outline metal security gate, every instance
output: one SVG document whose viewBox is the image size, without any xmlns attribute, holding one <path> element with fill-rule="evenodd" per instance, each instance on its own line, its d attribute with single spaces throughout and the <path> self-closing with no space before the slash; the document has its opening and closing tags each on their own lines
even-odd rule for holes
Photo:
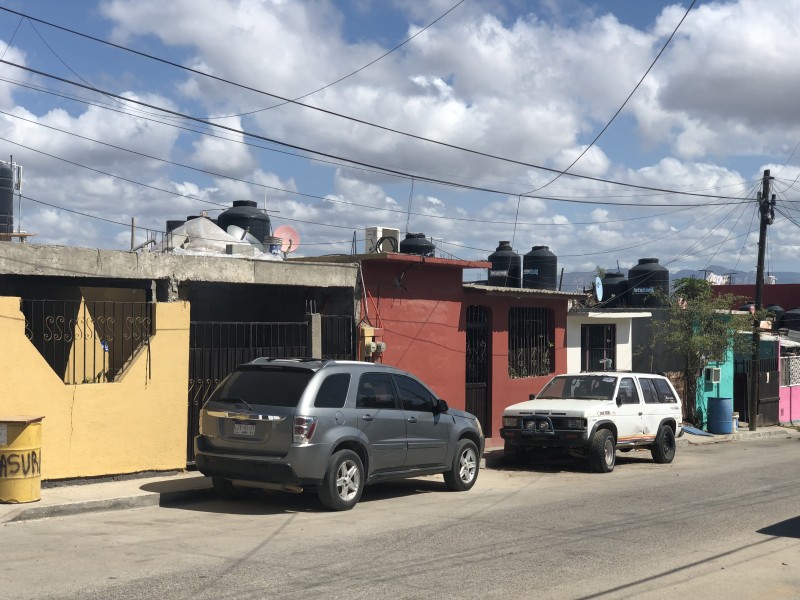
<svg viewBox="0 0 800 600">
<path fill-rule="evenodd" d="M 486 306 L 468 306 L 466 310 L 466 388 L 465 409 L 472 414 L 476 415 L 486 436 L 491 436 L 491 405 L 489 383 L 490 329 L 489 312 Z"/>
<path fill-rule="evenodd" d="M 310 326 L 308 322 L 190 322 L 187 463 L 194 463 L 194 438 L 199 432 L 199 413 L 203 405 L 218 384 L 239 365 L 260 357 L 288 358 L 309 356 L 309 346 Z M 354 338 L 352 317 L 322 315 L 322 337 L 323 359 L 353 359 Z"/>
<path fill-rule="evenodd" d="M 759 358 L 758 415 L 757 426 L 767 426 L 779 424 L 779 411 L 780 377 L 777 358 Z M 733 410 L 739 413 L 741 421 L 749 423 L 750 417 L 748 409 L 748 399 L 751 393 L 750 372 L 751 360 L 735 360 Z"/>
<path fill-rule="evenodd" d="M 604 371 L 616 368 L 616 324 L 600 324 L 594 325 L 582 324 L 581 329 L 581 371 Z"/>
</svg>

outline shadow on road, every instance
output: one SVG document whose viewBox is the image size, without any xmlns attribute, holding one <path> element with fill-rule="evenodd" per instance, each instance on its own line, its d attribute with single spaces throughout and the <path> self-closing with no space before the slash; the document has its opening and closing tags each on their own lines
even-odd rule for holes
<svg viewBox="0 0 800 600">
<path fill-rule="evenodd" d="M 798 516 L 769 526 L 758 530 L 757 533 L 779 537 L 788 537 L 800 539 L 800 516 Z"/>
<path fill-rule="evenodd" d="M 210 487 L 182 500 L 178 499 L 162 505 L 166 508 L 199 512 L 223 514 L 249 515 L 253 516 L 296 513 L 323 513 L 330 512 L 322 506 L 314 490 L 310 489 L 299 494 L 279 491 L 243 488 L 241 498 L 225 499 L 218 497 Z M 374 502 L 389 499 L 437 492 L 448 493 L 444 483 L 440 477 L 428 479 L 409 479 L 378 483 L 365 487 L 359 504 Z"/>
<path fill-rule="evenodd" d="M 572 457 L 562 451 L 555 450 L 533 453 L 523 458 L 515 459 L 505 459 L 501 453 L 494 456 L 487 456 L 486 462 L 487 468 L 500 471 L 518 471 L 522 470 L 540 473 L 579 472 L 585 472 L 589 471 L 587 460 L 582 458 Z M 639 464 L 652 464 L 653 460 L 649 450 L 635 450 L 628 452 L 619 452 L 616 459 L 616 467 Z"/>
</svg>

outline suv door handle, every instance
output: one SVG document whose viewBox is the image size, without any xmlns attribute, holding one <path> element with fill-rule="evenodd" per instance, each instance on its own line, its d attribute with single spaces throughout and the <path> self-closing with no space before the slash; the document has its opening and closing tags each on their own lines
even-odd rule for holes
<svg viewBox="0 0 800 600">
<path fill-rule="evenodd" d="M 406 420 L 410 423 L 417 423 L 417 418 L 415 417 L 410 417 Z"/>
<path fill-rule="evenodd" d="M 366 414 L 362 416 L 362 420 L 367 421 L 371 421 L 373 420 L 373 416 L 369 414 Z"/>
</svg>

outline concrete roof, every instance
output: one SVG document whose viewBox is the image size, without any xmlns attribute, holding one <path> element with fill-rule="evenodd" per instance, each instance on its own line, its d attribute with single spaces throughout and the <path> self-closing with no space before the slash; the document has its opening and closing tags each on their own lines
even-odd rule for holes
<svg viewBox="0 0 800 600">
<path fill-rule="evenodd" d="M 491 267 L 491 263 L 487 261 L 471 261 L 422 256 L 411 254 L 389 252 L 391 253 L 372 253 L 349 255 L 351 254 L 319 256 L 303 258 L 291 258 L 288 262 L 301 261 L 312 262 L 351 263 L 355 264 L 360 262 L 373 261 L 402 264 L 427 264 L 462 269 L 480 268 L 487 269 Z"/>
<path fill-rule="evenodd" d="M 616 309 L 607 310 L 577 309 L 573 309 L 568 313 L 567 317 L 584 318 L 613 319 L 620 319 L 647 318 L 652 317 L 652 312 L 648 311 Z"/>
<path fill-rule="evenodd" d="M 572 299 L 585 298 L 587 294 L 580 292 L 566 292 L 555 290 L 526 288 L 494 286 L 479 284 L 465 283 L 462 288 L 467 292 L 480 293 L 487 295 L 509 296 L 521 298 L 525 297 L 534 298 L 565 299 Z"/>
<path fill-rule="evenodd" d="M 7 242 L 0 242 L 0 275 L 39 276 L 74 278 L 91 278 L 189 281 L 320 287 L 355 287 L 358 273 L 357 264 L 321 264 L 317 262 L 293 261 L 268 261 L 226 256 L 195 256 L 170 253 L 120 251 Z"/>
</svg>

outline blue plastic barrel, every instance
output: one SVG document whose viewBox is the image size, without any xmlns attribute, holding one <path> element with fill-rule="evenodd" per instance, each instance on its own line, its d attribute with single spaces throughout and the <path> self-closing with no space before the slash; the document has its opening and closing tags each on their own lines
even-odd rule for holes
<svg viewBox="0 0 800 600">
<path fill-rule="evenodd" d="M 733 399 L 722 397 L 709 397 L 707 405 L 707 428 L 710 433 L 719 434 L 731 434 L 733 431 Z"/>
</svg>

